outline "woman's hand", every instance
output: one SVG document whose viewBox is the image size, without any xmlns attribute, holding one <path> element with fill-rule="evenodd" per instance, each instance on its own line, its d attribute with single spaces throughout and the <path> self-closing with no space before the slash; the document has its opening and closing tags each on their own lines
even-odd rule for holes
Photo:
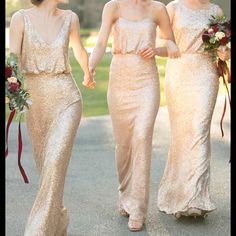
<svg viewBox="0 0 236 236">
<path fill-rule="evenodd" d="M 171 58 L 177 58 L 181 57 L 181 55 L 179 49 L 175 43 L 171 40 L 167 40 L 166 47 L 167 47 L 168 57 Z"/>
<path fill-rule="evenodd" d="M 90 71 L 90 72 L 84 75 L 84 79 L 82 83 L 85 87 L 92 89 L 95 88 L 96 84 L 96 83 L 93 77 L 94 74 Z"/>
<path fill-rule="evenodd" d="M 145 48 L 139 51 L 139 55 L 143 58 L 146 59 L 150 59 L 156 56 L 157 55 L 156 48 L 148 47 L 146 48 Z"/>
<path fill-rule="evenodd" d="M 218 49 L 217 52 L 218 57 L 223 61 L 229 60 L 231 56 L 231 52 L 230 48 L 226 47 L 222 47 Z"/>
</svg>

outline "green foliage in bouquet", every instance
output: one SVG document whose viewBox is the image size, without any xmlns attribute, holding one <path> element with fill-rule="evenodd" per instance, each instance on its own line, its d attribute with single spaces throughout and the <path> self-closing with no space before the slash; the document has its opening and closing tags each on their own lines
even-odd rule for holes
<svg viewBox="0 0 236 236">
<path fill-rule="evenodd" d="M 5 70 L 5 89 L 6 103 L 9 104 L 9 108 L 12 112 L 12 110 L 16 110 L 17 113 L 22 113 L 26 111 L 32 103 L 30 99 L 29 98 L 30 96 L 27 90 L 23 89 L 24 77 L 18 66 L 18 59 L 16 54 L 12 53 L 10 53 L 10 54 L 6 61 Z"/>
</svg>

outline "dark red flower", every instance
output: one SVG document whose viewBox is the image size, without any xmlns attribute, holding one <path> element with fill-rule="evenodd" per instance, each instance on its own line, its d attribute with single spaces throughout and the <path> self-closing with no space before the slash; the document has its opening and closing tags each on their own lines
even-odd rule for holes
<svg viewBox="0 0 236 236">
<path fill-rule="evenodd" d="M 12 69 L 9 65 L 8 67 L 5 67 L 5 77 L 7 78 L 12 76 Z"/>
<path fill-rule="evenodd" d="M 20 88 L 20 84 L 18 82 L 16 83 L 9 83 L 9 87 L 8 87 L 10 92 L 15 92 Z"/>
<path fill-rule="evenodd" d="M 223 68 L 221 66 L 217 66 L 217 71 L 219 76 L 223 76 L 224 72 L 223 74 Z"/>
<path fill-rule="evenodd" d="M 217 69 L 219 76 L 223 76 L 226 72 L 227 65 L 225 61 L 223 61 L 220 59 L 218 59 L 217 65 Z"/>
<path fill-rule="evenodd" d="M 229 30 L 231 29 L 231 21 L 229 20 L 230 21 L 226 22 L 223 24 L 226 29 Z"/>
<path fill-rule="evenodd" d="M 219 26 L 217 25 L 213 25 L 211 28 L 213 29 L 214 33 L 218 32 L 219 28 Z"/>
<path fill-rule="evenodd" d="M 226 37 L 222 38 L 220 41 L 220 45 L 221 45 L 225 46 L 228 42 L 228 38 Z"/>
<path fill-rule="evenodd" d="M 204 42 L 206 42 L 204 43 L 209 42 L 210 38 L 210 36 L 209 35 L 204 33 L 202 36 L 203 43 Z"/>
<path fill-rule="evenodd" d="M 231 35 L 231 30 L 227 29 L 225 29 L 225 34 L 228 39 Z"/>
</svg>

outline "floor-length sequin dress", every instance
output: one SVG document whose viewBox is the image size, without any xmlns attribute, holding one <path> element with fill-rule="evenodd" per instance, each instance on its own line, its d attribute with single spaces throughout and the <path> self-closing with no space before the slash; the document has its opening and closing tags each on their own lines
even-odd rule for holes
<svg viewBox="0 0 236 236">
<path fill-rule="evenodd" d="M 156 65 L 155 58 L 149 59 L 142 59 L 138 54 L 140 49 L 150 46 L 155 46 L 156 25 L 151 17 L 138 21 L 133 21 L 125 19 L 120 16 L 113 27 L 114 44 L 113 45 L 113 56 L 110 69 L 110 76 L 108 92 L 108 104 L 111 117 L 116 145 L 115 153 L 117 165 L 119 184 L 119 206 L 130 214 L 130 218 L 142 220 L 146 218 L 149 196 L 150 170 L 152 151 L 152 141 L 154 125 L 159 106 L 160 97 L 158 71 Z"/>
<path fill-rule="evenodd" d="M 28 14 L 27 10 L 20 11 L 24 18 L 24 34 L 21 59 L 22 68 L 25 72 L 26 86 L 31 96 L 32 104 L 29 110 L 26 114 L 26 123 L 32 145 L 34 157 L 40 177 L 39 189 L 25 229 L 24 236 L 62 236 L 66 235 L 67 228 L 69 221 L 69 216 L 67 210 L 63 205 L 63 195 L 65 178 L 77 129 L 80 123 L 82 108 L 82 101 L 80 93 L 72 76 L 68 58 L 68 49 L 70 26 L 72 15 L 71 11 L 65 13 L 63 24 L 58 34 L 52 43 L 49 44 L 42 39 L 36 30 Z"/>
<path fill-rule="evenodd" d="M 160 183 L 158 195 L 158 206 L 160 210 L 170 214 L 181 213 L 186 215 L 189 208 L 197 208 L 206 212 L 214 210 L 215 206 L 211 199 L 210 192 L 210 155 L 211 151 L 210 140 L 210 132 L 211 122 L 219 87 L 219 81 L 215 65 L 214 65 L 210 56 L 203 52 L 203 45 L 201 36 L 204 29 L 207 25 L 212 15 L 217 15 L 218 6 L 211 3 L 207 9 L 195 10 L 188 8 L 180 1 L 176 1 L 176 9 L 173 21 L 173 29 L 177 44 L 181 52 L 181 57 L 177 59 L 168 59 L 166 70 L 165 87 L 168 111 L 170 120 L 171 136 L 168 158 L 163 177 Z"/>
</svg>

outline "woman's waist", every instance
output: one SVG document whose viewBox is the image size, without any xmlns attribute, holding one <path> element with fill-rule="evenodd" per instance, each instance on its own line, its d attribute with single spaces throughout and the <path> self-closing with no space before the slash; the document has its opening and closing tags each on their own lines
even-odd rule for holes
<svg viewBox="0 0 236 236">
<path fill-rule="evenodd" d="M 208 55 L 203 54 L 199 53 L 200 54 L 195 53 L 191 54 L 190 53 L 184 54 L 186 53 L 182 54 L 181 53 L 181 57 L 174 59 L 168 58 L 166 66 L 166 70 L 168 70 L 172 71 L 179 70 L 188 71 L 192 73 L 199 73 L 202 71 L 210 71 L 215 73 L 216 71 L 216 66 L 215 62 L 213 62 L 212 58 Z"/>
<path fill-rule="evenodd" d="M 144 39 L 134 40 L 128 40 L 120 41 L 114 40 L 112 48 L 112 50 L 111 50 L 113 55 L 120 54 L 124 55 L 126 54 L 130 54 L 139 55 L 140 50 L 151 47 L 154 48 L 156 43 L 155 44 L 155 40 L 150 40 L 143 38 Z"/>
<path fill-rule="evenodd" d="M 156 64 L 155 57 L 148 59 L 143 58 L 139 53 L 131 52 L 125 52 L 127 53 L 123 53 L 113 54 L 112 61 L 113 65 L 114 63 L 118 63 L 124 65 L 131 66 L 135 64 L 136 66 L 136 64 L 140 66 L 148 66 L 146 65 L 155 66 L 156 68 Z"/>
<path fill-rule="evenodd" d="M 190 60 L 191 61 L 195 60 L 198 64 L 199 63 L 202 61 L 212 62 L 213 64 L 213 62 L 212 58 L 210 54 L 205 52 L 180 52 L 181 56 L 178 58 L 174 59 L 168 58 L 169 61 L 182 61 L 180 60 L 186 61 Z"/>
<path fill-rule="evenodd" d="M 51 61 L 53 60 L 40 62 L 33 60 L 22 60 L 22 62 L 21 66 L 22 70 L 25 74 L 35 75 L 50 74 L 48 75 L 59 74 L 66 74 L 71 72 L 72 71 L 71 67 L 69 63 L 65 61 Z"/>
<path fill-rule="evenodd" d="M 72 73 L 70 72 L 40 72 L 36 73 L 28 72 L 24 71 L 24 75 L 27 80 L 36 79 L 34 78 L 41 79 L 46 79 L 44 80 L 51 79 L 56 79 L 63 78 L 72 77 Z"/>
<path fill-rule="evenodd" d="M 42 73 L 38 74 L 25 74 L 25 84 L 27 88 L 36 91 L 42 89 L 42 91 L 49 90 L 53 91 L 54 89 L 57 90 L 65 90 L 72 89 L 76 88 L 76 84 L 73 77 L 71 73 L 61 73 L 57 74 L 51 73 L 53 74 L 45 73 Z"/>
<path fill-rule="evenodd" d="M 120 75 L 129 76 L 139 76 L 149 74 L 157 74 L 158 72 L 156 63 L 155 58 L 147 59 L 143 59 L 140 55 L 132 54 L 124 54 L 126 55 L 120 54 L 118 54 L 113 56 L 111 63 L 110 70 L 111 73 L 119 73 Z"/>
<path fill-rule="evenodd" d="M 133 54 L 117 54 L 112 57 L 112 59 L 110 69 L 110 73 L 114 73 L 119 74 L 125 77 L 129 76 L 133 77 L 134 76 L 139 76 L 137 77 L 144 76 L 155 75 L 155 77 L 158 73 L 156 62 L 154 57 L 150 59 L 145 59 L 140 56 L 141 55 Z"/>
</svg>

